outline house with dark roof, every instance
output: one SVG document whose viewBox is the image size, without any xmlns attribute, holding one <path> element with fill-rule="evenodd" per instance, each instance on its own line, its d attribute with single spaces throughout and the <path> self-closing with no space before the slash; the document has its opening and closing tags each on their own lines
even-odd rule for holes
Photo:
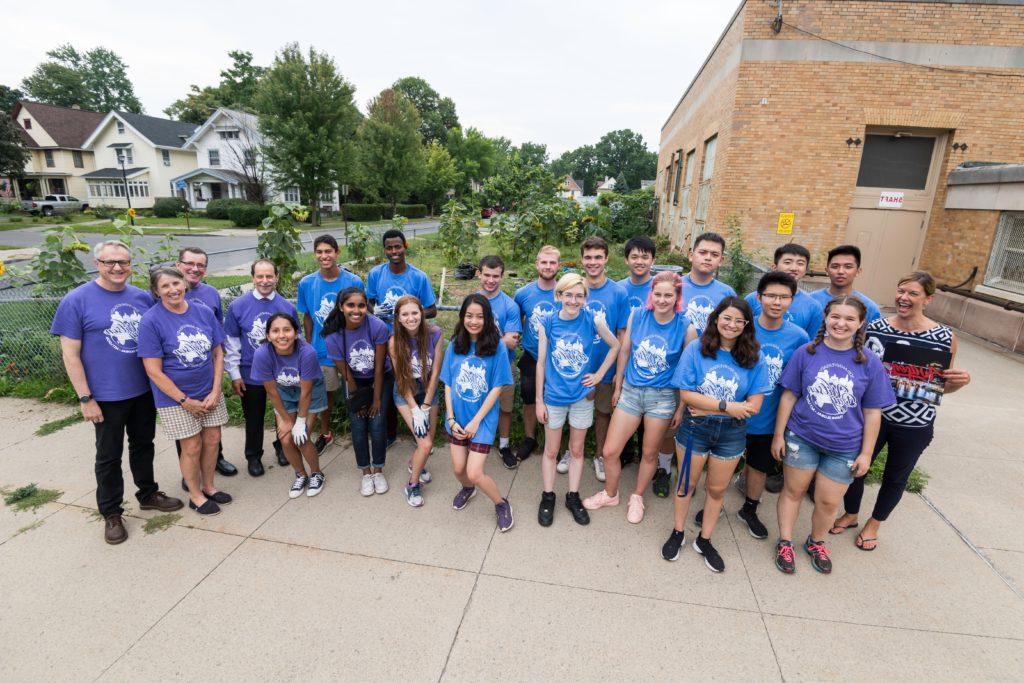
<svg viewBox="0 0 1024 683">
<path fill-rule="evenodd" d="M 102 113 L 23 100 L 16 103 L 11 114 L 17 125 L 24 144 L 31 154 L 21 178 L 15 183 L 15 196 L 26 199 L 54 194 L 72 195 L 83 200 L 87 193 L 86 181 L 81 176 L 96 169 L 94 154 L 83 144 L 105 117 Z"/>
<path fill-rule="evenodd" d="M 83 175 L 87 189 L 87 200 L 90 204 L 127 207 L 129 198 L 134 208 L 151 208 L 157 197 L 184 196 L 184 192 L 172 180 L 198 167 L 195 151 L 185 148 L 185 143 L 198 127 L 194 124 L 127 112 L 109 112 L 99 123 L 84 142 L 83 147 L 91 151 L 95 158 L 95 169 Z"/>
</svg>

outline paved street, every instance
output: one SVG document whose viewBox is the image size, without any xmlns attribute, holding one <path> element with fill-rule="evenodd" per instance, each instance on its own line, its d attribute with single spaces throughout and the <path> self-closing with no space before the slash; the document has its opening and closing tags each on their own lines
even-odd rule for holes
<svg viewBox="0 0 1024 683">
<path fill-rule="evenodd" d="M 203 520 L 187 510 L 169 529 L 149 534 L 130 492 L 129 541 L 118 547 L 106 547 L 95 515 L 91 428 L 80 423 L 43 438 L 31 435 L 40 423 L 66 415 L 71 409 L 12 399 L 0 399 L 0 425 L 7 443 L 0 451 L 0 487 L 37 483 L 64 493 L 35 514 L 0 510 L 0 643 L 0 680 L 280 679 L 525 680 L 657 679 L 804 680 L 1021 680 L 1024 668 L 1024 514 L 1021 404 L 1024 399 L 1024 367 L 1019 359 L 963 339 L 959 364 L 974 373 L 974 384 L 943 401 L 935 438 L 921 465 L 932 477 L 924 496 L 908 495 L 885 527 L 876 552 L 859 552 L 850 533 L 832 539 L 835 573 L 818 576 L 800 552 L 796 576 L 781 575 L 772 564 L 773 542 L 752 539 L 734 516 L 741 499 L 731 486 L 715 541 L 728 567 L 722 575 L 711 574 L 690 548 L 673 564 L 659 558 L 670 523 L 672 503 L 648 496 L 648 517 L 637 527 L 626 523 L 624 507 L 596 512 L 589 527 L 577 527 L 560 505 L 551 529 L 535 523 L 541 476 L 536 456 L 511 473 L 492 460 L 490 469 L 516 509 L 516 526 L 508 535 L 495 532 L 493 508 L 481 494 L 459 513 L 449 506 L 456 487 L 444 449 L 430 462 L 435 481 L 425 487 L 426 507 L 409 509 L 400 490 L 410 444 L 403 442 L 388 455 L 389 494 L 363 499 L 351 450 L 340 444 L 327 451 L 327 487 L 318 498 L 287 499 L 290 474 L 275 466 L 259 481 L 242 474 L 221 484 L 237 499 L 218 516 Z M 179 476 L 173 446 L 160 435 L 156 468 L 164 489 L 176 495 Z M 239 463 L 242 431 L 234 427 L 225 433 L 225 451 Z M 774 529 L 774 496 L 768 495 L 762 517 Z M 584 476 L 584 495 L 598 488 L 589 467 Z M 865 508 L 869 510 L 877 489 L 869 486 Z M 798 528 L 808 527 L 807 505 Z"/>
</svg>

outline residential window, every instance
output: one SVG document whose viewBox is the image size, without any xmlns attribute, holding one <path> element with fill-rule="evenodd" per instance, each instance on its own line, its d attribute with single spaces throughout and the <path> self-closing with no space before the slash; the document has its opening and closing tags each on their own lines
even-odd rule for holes
<svg viewBox="0 0 1024 683">
<path fill-rule="evenodd" d="M 704 144 L 701 179 L 698 188 L 697 204 L 694 219 L 698 224 L 706 221 L 710 202 L 711 186 L 711 181 L 714 169 L 717 144 L 717 135 L 706 140 Z M 694 238 L 697 232 L 694 231 Z"/>
<path fill-rule="evenodd" d="M 72 153 L 73 160 L 73 164 L 75 168 L 84 168 L 84 164 L 83 155 L 81 151 L 73 150 Z"/>
<path fill-rule="evenodd" d="M 44 155 L 46 167 L 51 168 L 55 166 L 54 153 L 50 150 L 45 150 Z"/>
<path fill-rule="evenodd" d="M 293 186 L 285 189 L 284 194 L 284 198 L 285 202 L 292 203 L 300 203 L 300 193 L 298 187 Z"/>
<path fill-rule="evenodd" d="M 1024 212 L 1002 212 L 985 275 L 984 282 L 986 286 L 1024 295 Z"/>
<path fill-rule="evenodd" d="M 673 204 L 678 204 L 678 196 L 681 179 L 682 149 L 676 150 L 674 169 L 674 179 L 672 197 Z"/>
<path fill-rule="evenodd" d="M 121 180 L 91 180 L 88 184 L 88 192 L 90 198 L 125 198 L 125 183 Z M 150 196 L 149 192 L 148 181 L 128 181 L 127 185 L 130 196 L 134 198 L 145 198 Z"/>
<path fill-rule="evenodd" d="M 123 122 L 119 120 L 115 120 L 117 133 L 120 134 L 124 134 L 125 132 L 125 126 Z"/>
<path fill-rule="evenodd" d="M 321 202 L 325 202 L 329 203 L 333 202 L 333 190 L 329 190 L 321 193 Z"/>
<path fill-rule="evenodd" d="M 916 190 L 924 190 L 926 186 L 935 143 L 935 137 L 918 137 L 906 135 L 867 134 L 864 146 L 856 185 L 860 187 L 894 188 Z"/>
<path fill-rule="evenodd" d="M 254 149 L 244 149 L 242 152 L 243 159 L 243 163 L 247 166 L 255 166 L 257 162 L 256 157 L 256 153 Z"/>
<path fill-rule="evenodd" d="M 126 165 L 130 165 L 134 163 L 132 147 L 116 148 L 116 160 L 118 165 L 122 165 L 122 161 Z"/>
<path fill-rule="evenodd" d="M 225 140 L 234 140 L 239 139 L 239 131 L 235 130 L 225 130 L 223 131 L 219 131 L 219 135 L 220 139 Z"/>
<path fill-rule="evenodd" d="M 208 152 L 208 156 L 209 166 L 213 167 L 220 166 L 220 161 L 219 150 L 215 149 L 209 149 Z"/>
<path fill-rule="evenodd" d="M 171 166 L 171 158 L 169 150 L 161 150 L 162 154 L 163 166 Z"/>
<path fill-rule="evenodd" d="M 27 118 L 23 119 L 23 125 L 24 129 L 28 130 L 32 128 L 32 121 L 30 118 Z"/>
</svg>

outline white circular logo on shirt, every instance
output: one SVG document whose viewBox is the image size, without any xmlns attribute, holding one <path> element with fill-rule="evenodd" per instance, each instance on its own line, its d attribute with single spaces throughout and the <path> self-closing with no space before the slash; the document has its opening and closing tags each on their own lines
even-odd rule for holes
<svg viewBox="0 0 1024 683">
<path fill-rule="evenodd" d="M 633 354 L 633 365 L 639 377 L 648 380 L 653 379 L 668 370 L 668 342 L 658 334 L 652 334 L 645 337 L 637 346 Z"/>
<path fill-rule="evenodd" d="M 686 313 L 687 317 L 693 322 L 697 330 L 702 331 L 706 328 L 709 317 L 713 312 L 715 308 L 715 303 L 708 297 L 701 294 L 690 299 L 687 304 Z"/>
<path fill-rule="evenodd" d="M 133 354 L 137 353 L 139 327 L 142 316 L 141 312 L 134 306 L 128 303 L 118 303 L 110 309 L 110 326 L 102 332 L 109 346 L 122 353 Z"/>
<path fill-rule="evenodd" d="M 178 328 L 176 339 L 178 347 L 172 352 L 182 365 L 186 367 L 199 367 L 208 361 L 212 345 L 210 338 L 201 328 L 187 324 Z"/>
<path fill-rule="evenodd" d="M 455 389 L 460 398 L 467 402 L 477 402 L 488 393 L 487 370 L 485 363 L 478 357 L 474 355 L 469 357 L 460 365 L 455 384 Z"/>
<path fill-rule="evenodd" d="M 761 351 L 763 355 L 763 359 L 767 367 L 769 383 L 774 388 L 782 374 L 784 363 L 784 355 L 783 351 L 777 344 L 761 344 Z"/>
<path fill-rule="evenodd" d="M 300 386 L 301 377 L 297 367 L 288 365 L 289 366 L 282 366 L 276 378 L 276 382 L 283 386 L 293 387 Z"/>
<path fill-rule="evenodd" d="M 257 349 L 265 339 L 266 335 L 266 325 L 271 315 L 269 312 L 261 312 L 253 319 L 252 324 L 246 336 L 249 343 L 253 349 Z"/>
<path fill-rule="evenodd" d="M 715 364 L 708 370 L 698 390 L 702 394 L 713 398 L 717 400 L 730 402 L 735 401 L 739 391 L 740 377 L 734 369 L 724 364 Z"/>
<path fill-rule="evenodd" d="M 314 314 L 314 316 L 322 326 L 334 308 L 337 297 L 337 292 L 329 292 L 322 296 L 318 309 Z"/>
<path fill-rule="evenodd" d="M 551 350 L 552 359 L 555 370 L 561 376 L 567 379 L 572 379 L 578 377 L 589 362 L 589 358 L 586 354 L 582 340 L 577 334 L 569 333 L 556 340 Z"/>
<path fill-rule="evenodd" d="M 357 340 L 350 348 L 348 354 L 348 363 L 353 372 L 363 375 L 371 374 L 374 370 L 375 356 L 374 347 L 364 340 Z"/>
<path fill-rule="evenodd" d="M 541 327 L 545 319 L 549 318 L 555 311 L 554 305 L 543 300 L 535 305 L 530 316 L 529 323 L 535 335 L 538 335 Z"/>
<path fill-rule="evenodd" d="M 854 377 L 850 370 L 841 364 L 835 363 L 829 363 L 819 369 L 812 384 L 806 389 L 805 399 L 813 412 L 824 419 L 833 420 L 841 419 L 850 409 L 856 407 L 857 403 L 854 392 Z"/>
</svg>

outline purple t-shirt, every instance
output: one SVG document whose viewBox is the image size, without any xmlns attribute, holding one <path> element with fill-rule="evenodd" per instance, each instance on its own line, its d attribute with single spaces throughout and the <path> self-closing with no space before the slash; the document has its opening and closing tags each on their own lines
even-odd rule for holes
<svg viewBox="0 0 1024 683">
<path fill-rule="evenodd" d="M 417 379 L 423 379 L 423 365 L 418 348 L 418 343 L 415 337 L 409 337 L 410 357 L 410 361 L 413 377 Z M 426 353 L 427 358 L 430 359 L 431 367 L 434 360 L 433 355 L 438 341 L 442 334 L 442 330 L 436 326 L 430 328 L 428 335 L 429 343 L 430 347 Z M 429 373 L 427 379 L 429 379 Z"/>
<path fill-rule="evenodd" d="M 253 355 L 251 370 L 251 378 L 254 383 L 274 381 L 281 387 L 300 387 L 300 380 L 315 381 L 323 376 L 322 370 L 315 349 L 309 344 L 297 339 L 295 349 L 290 355 L 280 356 L 273 345 L 268 342 L 260 345 Z"/>
<path fill-rule="evenodd" d="M 149 381 L 138 355 L 139 326 L 144 314 L 153 303 L 149 293 L 128 284 L 123 291 L 110 292 L 92 280 L 74 289 L 63 298 L 58 307 L 50 330 L 51 334 L 81 340 L 81 358 L 89 388 L 97 401 L 120 401 L 141 395 L 149 390 Z"/>
<path fill-rule="evenodd" d="M 375 345 L 387 345 L 390 336 L 390 332 L 387 325 L 373 314 L 367 314 L 361 327 L 355 330 L 339 331 L 326 336 L 327 355 L 332 360 L 341 360 L 347 363 L 354 377 L 363 378 L 370 378 L 374 377 Z M 385 373 L 391 369 L 390 360 L 385 352 Z M 347 348 L 343 348 L 343 340 L 347 340 Z"/>
<path fill-rule="evenodd" d="M 190 303 L 198 303 L 207 307 L 213 312 L 217 321 L 223 325 L 224 319 L 220 294 L 218 290 L 210 285 L 200 282 L 195 288 L 189 287 L 186 291 L 184 299 Z M 160 298 L 154 294 L 150 294 L 152 305 L 160 304 Z"/>
<path fill-rule="evenodd" d="M 213 390 L 213 349 L 224 341 L 224 331 L 210 308 L 203 305 L 189 305 L 185 312 L 180 314 L 169 311 L 163 304 L 157 304 L 143 315 L 139 330 L 138 354 L 139 358 L 161 358 L 163 362 L 163 371 L 184 394 L 196 400 L 203 400 Z M 156 407 L 169 407 L 178 405 L 177 399 L 166 395 L 152 384 Z"/>
<path fill-rule="evenodd" d="M 277 313 L 286 313 L 297 319 L 296 309 L 289 301 L 279 294 L 275 295 L 273 299 L 258 298 L 250 292 L 239 297 L 231 303 L 224 321 L 224 328 L 227 336 L 240 338 L 240 353 L 239 370 L 244 383 L 251 383 L 250 371 L 253 361 L 253 354 L 260 347 L 266 336 L 266 324 L 270 317 Z"/>
<path fill-rule="evenodd" d="M 823 343 L 817 346 L 814 355 L 808 353 L 806 345 L 796 350 L 783 370 L 779 383 L 798 397 L 787 426 L 798 436 L 817 447 L 838 453 L 855 453 L 861 449 L 864 424 L 863 409 L 884 408 L 895 403 L 895 396 L 889 379 L 879 358 L 870 352 L 866 352 L 867 362 L 855 363 L 856 350 L 835 351 Z"/>
</svg>

